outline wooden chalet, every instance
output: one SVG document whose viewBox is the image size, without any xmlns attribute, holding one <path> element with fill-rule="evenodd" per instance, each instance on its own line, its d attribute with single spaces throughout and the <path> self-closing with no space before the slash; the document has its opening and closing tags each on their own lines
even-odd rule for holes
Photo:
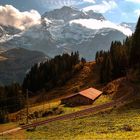
<svg viewBox="0 0 140 140">
<path fill-rule="evenodd" d="M 71 107 L 83 105 L 89 105 L 93 103 L 100 95 L 101 97 L 102 91 L 100 91 L 94 88 L 90 88 L 85 90 L 84 90 L 80 92 L 66 97 L 62 99 L 61 100 L 61 104 L 65 104 L 65 106 L 69 106 Z"/>
</svg>

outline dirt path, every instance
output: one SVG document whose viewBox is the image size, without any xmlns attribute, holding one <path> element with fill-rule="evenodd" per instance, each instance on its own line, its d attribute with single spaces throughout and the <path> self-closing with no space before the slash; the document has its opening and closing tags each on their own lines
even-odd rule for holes
<svg viewBox="0 0 140 140">
<path fill-rule="evenodd" d="M 126 100 L 129 96 L 129 94 L 126 94 L 126 95 L 118 99 L 118 100 L 107 103 L 104 103 L 104 104 L 89 108 L 83 110 L 68 114 L 61 116 L 56 117 L 48 119 L 44 121 L 37 122 L 32 124 L 25 125 L 21 127 L 19 127 L 9 130 L 5 131 L 1 133 L 0 132 L 0 136 L 13 133 L 23 129 L 26 129 L 38 126 L 44 125 L 51 122 L 62 120 L 70 119 L 80 117 L 85 116 L 92 113 L 96 113 L 104 110 L 114 106 L 117 106 Z"/>
<path fill-rule="evenodd" d="M 0 132 L 0 136 L 7 135 L 5 134 L 10 134 L 16 132 L 20 130 L 22 130 L 22 128 L 20 127 L 19 127 L 5 131 L 1 133 Z"/>
</svg>

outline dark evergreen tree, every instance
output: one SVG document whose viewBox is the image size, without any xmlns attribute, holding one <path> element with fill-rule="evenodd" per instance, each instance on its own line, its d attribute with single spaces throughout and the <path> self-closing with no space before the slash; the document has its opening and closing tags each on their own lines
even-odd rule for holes
<svg viewBox="0 0 140 140">
<path fill-rule="evenodd" d="M 95 57 L 96 64 L 97 62 L 98 64 L 99 53 L 97 50 Z"/>
<path fill-rule="evenodd" d="M 44 88 L 47 90 L 53 89 L 52 88 L 57 86 L 61 86 L 66 83 L 66 81 L 78 70 L 80 69 L 75 69 L 75 66 L 81 62 L 82 64 L 86 62 L 86 61 L 83 57 L 80 61 L 79 56 L 79 52 L 78 52 L 73 53 L 72 51 L 71 55 L 67 54 L 59 55 L 54 58 L 42 63 L 38 65 L 37 64 L 32 67 L 30 71 L 26 76 L 23 83 L 23 88 L 35 92 Z M 78 67 L 81 68 L 83 67 Z"/>
<path fill-rule="evenodd" d="M 86 63 L 86 59 L 82 57 L 81 60 L 81 61 L 83 64 Z"/>
<path fill-rule="evenodd" d="M 124 41 L 123 45 L 121 42 L 117 41 L 111 43 L 111 46 L 109 51 L 107 52 L 100 51 L 98 54 L 98 58 L 96 54 L 96 58 L 98 62 L 98 63 L 96 64 L 101 65 L 100 74 L 100 79 L 102 83 L 105 83 L 110 81 L 119 77 L 125 76 L 129 67 L 129 53 L 130 55 L 129 49 L 130 51 L 129 47 L 126 46 L 126 44 L 130 44 L 131 40 L 130 38 L 127 38 L 126 41 Z"/>
<path fill-rule="evenodd" d="M 0 112 L 0 124 L 6 123 L 10 120 L 8 120 L 8 115 L 7 110 L 3 108 L 3 110 L 1 107 Z"/>
<path fill-rule="evenodd" d="M 1 86 L 0 89 L 0 123 L 4 123 L 8 121 L 8 113 L 12 113 L 17 111 L 23 108 L 24 108 L 25 104 L 25 98 L 23 90 L 22 92 L 22 88 L 19 84 L 13 83 L 15 84 L 12 84 L 8 86 Z"/>
<path fill-rule="evenodd" d="M 109 54 L 106 59 L 106 65 L 105 63 L 106 70 L 104 71 L 106 71 L 105 75 L 106 75 L 105 81 L 108 82 L 112 80 L 112 71 L 113 67 L 111 59 L 111 56 Z"/>
<path fill-rule="evenodd" d="M 135 32 L 134 33 L 132 41 L 132 46 L 130 56 L 130 64 L 132 68 L 140 68 L 140 17 L 139 17 Z"/>
</svg>

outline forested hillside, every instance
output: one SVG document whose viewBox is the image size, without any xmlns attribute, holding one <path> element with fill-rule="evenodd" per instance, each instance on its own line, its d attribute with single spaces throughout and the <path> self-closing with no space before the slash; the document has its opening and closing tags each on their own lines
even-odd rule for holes
<svg viewBox="0 0 140 140">
<path fill-rule="evenodd" d="M 118 41 L 112 42 L 111 46 L 109 51 L 100 51 L 96 53 L 96 62 L 100 67 L 100 79 L 101 83 L 106 83 L 120 77 L 126 76 L 127 74 L 132 75 L 138 78 L 136 79 L 139 80 L 140 76 L 140 54 L 140 17 L 139 19 L 136 28 L 135 33 L 131 36 L 126 38 L 126 40 L 122 43 Z"/>
<path fill-rule="evenodd" d="M 9 86 L 2 87 L 1 85 L 0 90 L 0 123 L 4 123 L 8 121 L 8 116 L 6 116 L 10 113 L 15 112 L 21 109 L 25 106 L 25 96 L 23 91 L 20 85 L 15 83 L 16 84 L 13 84 Z"/>
<path fill-rule="evenodd" d="M 28 89 L 31 91 L 35 92 L 39 90 L 44 89 L 47 91 L 57 86 L 63 86 L 65 83 L 67 81 L 76 73 L 83 67 L 83 63 L 85 63 L 85 59 L 82 58 L 80 61 L 79 57 L 79 53 L 77 52 L 75 53 L 71 53 L 71 55 L 67 54 L 63 54 L 61 57 L 60 55 L 55 57 L 56 58 L 47 61 L 47 62 L 34 65 L 31 69 L 29 73 L 26 76 L 23 83 L 23 87 L 24 89 Z"/>
<path fill-rule="evenodd" d="M 41 93 L 42 92 L 37 92 L 43 90 L 48 91 L 56 87 L 60 87 L 64 85 L 69 79 L 73 77 L 73 75 L 77 73 L 82 69 L 84 64 L 87 61 L 83 58 L 80 60 L 78 51 L 74 53 L 71 53 L 71 55 L 67 54 L 60 55 L 55 57 L 55 58 L 48 60 L 39 64 L 34 65 L 26 76 L 22 85 L 21 85 L 14 83 L 8 86 L 1 86 L 0 89 L 0 123 L 2 123 L 8 121 L 7 114 L 12 113 L 10 112 L 15 112 L 21 109 L 25 106 L 26 102 L 25 97 L 26 99 L 27 93 L 26 91 L 28 88 L 29 92 L 29 96 L 35 96 Z"/>
</svg>

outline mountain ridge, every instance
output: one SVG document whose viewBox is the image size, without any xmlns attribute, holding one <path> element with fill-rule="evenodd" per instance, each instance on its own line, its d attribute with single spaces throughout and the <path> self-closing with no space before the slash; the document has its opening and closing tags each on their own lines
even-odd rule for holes
<svg viewBox="0 0 140 140">
<path fill-rule="evenodd" d="M 85 58 L 89 61 L 94 59 L 96 51 L 98 51 L 98 48 L 105 50 L 109 49 L 110 45 L 112 41 L 116 40 L 116 38 L 122 41 L 126 38 L 126 32 L 129 31 L 129 36 L 130 34 L 130 29 L 119 25 L 115 25 L 115 24 L 108 21 L 101 15 L 103 14 L 93 12 L 93 11 L 84 12 L 77 9 L 65 6 L 60 9 L 56 9 L 52 11 L 48 12 L 47 12 L 42 15 L 41 24 L 33 26 L 20 33 L 9 36 L 5 39 L 2 39 L 2 41 L 0 44 L 2 50 L 5 49 L 9 49 L 12 47 L 19 47 L 31 50 L 35 50 L 40 51 L 51 57 L 53 57 L 60 54 L 66 53 L 70 53 L 73 51 L 79 51 L 81 54 L 80 56 Z M 90 55 L 85 51 L 87 50 L 91 50 L 93 51 L 89 54 L 93 54 L 94 55 Z M 113 35 L 110 34 L 110 32 L 113 32 Z M 94 42 L 92 43 L 87 43 L 89 42 Z M 98 37 L 98 41 L 97 40 L 97 35 Z M 103 40 L 103 42 L 101 41 L 99 40 Z M 87 25 L 84 24 L 87 23 Z M 99 43 L 98 45 L 97 42 Z"/>
<path fill-rule="evenodd" d="M 105 20 L 105 18 L 102 14 L 98 13 L 96 13 L 91 10 L 87 12 L 81 11 L 83 10 L 78 10 L 78 9 L 66 6 L 63 7 L 59 9 L 56 9 L 52 11 L 47 12 L 42 15 L 42 18 L 47 18 L 53 20 L 51 19 L 60 20 L 64 20 L 66 22 L 70 21 L 70 20 L 82 18 L 83 19 L 88 19 L 92 18 L 100 20 Z"/>
<path fill-rule="evenodd" d="M 0 68 L 1 66 L 0 73 L 0 84 L 3 85 L 8 85 L 14 82 L 22 83 L 23 79 L 25 76 L 27 71 L 36 63 L 38 63 L 46 60 L 50 57 L 48 57 L 41 52 L 34 51 L 30 51 L 23 48 L 14 48 L 9 50 L 8 50 L 1 53 L 0 56 L 4 58 L 5 58 L 0 61 Z"/>
</svg>

